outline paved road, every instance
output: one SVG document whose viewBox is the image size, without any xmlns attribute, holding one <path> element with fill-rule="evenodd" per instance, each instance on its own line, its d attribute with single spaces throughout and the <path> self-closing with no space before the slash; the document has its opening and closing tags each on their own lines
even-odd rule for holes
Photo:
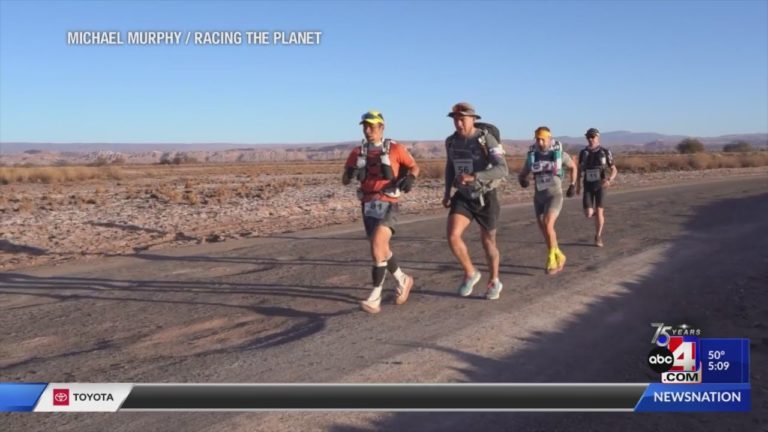
<svg viewBox="0 0 768 432">
<path fill-rule="evenodd" d="M 558 225 L 561 247 L 568 257 L 566 271 L 554 277 L 543 274 L 546 252 L 529 204 L 503 208 L 499 237 L 504 290 L 498 302 L 459 298 L 453 293 L 460 275 L 444 240 L 444 214 L 415 218 L 400 226 L 393 246 L 403 266 L 417 277 L 417 289 L 405 306 L 386 305 L 377 317 L 358 310 L 357 299 L 367 296 L 370 264 L 361 225 L 342 226 L 272 237 L 32 269 L 0 275 L 0 381 L 117 382 L 648 382 L 656 379 L 643 360 L 650 348 L 651 321 L 696 324 L 712 337 L 748 337 L 752 339 L 753 413 L 746 414 L 687 415 L 494 413 L 234 413 L 4 414 L 1 422 L 12 430 L 335 430 L 681 430 L 768 430 L 768 388 L 766 384 L 768 305 L 768 181 L 763 176 L 616 193 L 610 196 L 604 249 L 591 247 L 592 221 L 581 217 L 580 198 L 567 201 Z M 476 262 L 483 261 L 478 238 L 469 245 Z M 476 228 L 470 228 L 469 240 L 480 237 Z"/>
</svg>

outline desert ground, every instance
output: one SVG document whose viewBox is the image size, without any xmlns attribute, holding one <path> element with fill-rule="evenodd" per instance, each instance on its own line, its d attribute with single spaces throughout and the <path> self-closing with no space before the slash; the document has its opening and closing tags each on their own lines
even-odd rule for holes
<svg viewBox="0 0 768 432">
<path fill-rule="evenodd" d="M 692 322 L 714 337 L 751 337 L 753 412 L 746 414 L 700 415 L 421 413 L 143 413 L 46 415 L 3 414 L 3 424 L 11 430 L 322 430 L 345 431 L 390 430 L 601 430 L 765 430 L 768 405 L 765 365 L 768 359 L 767 236 L 768 166 L 725 167 L 723 161 L 709 155 L 696 168 L 693 157 L 670 164 L 659 157 L 628 156 L 609 195 L 604 249 L 592 247 L 592 222 L 582 217 L 580 197 L 567 200 L 558 225 L 561 247 L 568 256 L 566 270 L 555 278 L 544 275 L 545 248 L 533 220 L 530 189 L 521 189 L 512 176 L 500 189 L 504 206 L 499 234 L 504 290 L 498 302 L 459 298 L 454 291 L 460 273 L 444 241 L 442 161 L 426 161 L 416 188 L 402 200 L 403 220 L 392 245 L 405 269 L 416 276 L 416 288 L 409 302 L 399 308 L 387 302 L 377 317 L 360 311 L 356 302 L 367 295 L 370 263 L 353 186 L 341 186 L 339 163 L 140 165 L 0 169 L 0 226 L 0 371 L 3 381 L 120 382 L 646 382 L 659 380 L 645 366 L 651 321 Z M 479 242 L 469 242 L 475 260 L 483 271 Z M 509 160 L 514 172 L 522 161 Z"/>
<path fill-rule="evenodd" d="M 260 237 L 352 222 L 361 219 L 354 185 L 345 187 L 340 184 L 341 161 L 327 162 L 296 162 L 245 164 L 137 165 L 85 167 L 0 167 L 0 271 L 50 263 L 58 263 L 78 259 L 131 254 L 142 251 L 166 249 L 184 245 L 221 242 L 235 239 Z M 710 155 L 630 156 L 619 158 L 620 174 L 613 188 L 617 191 L 733 176 L 758 176 L 768 174 L 768 153 L 760 152 L 750 157 L 739 155 Z M 424 172 L 414 191 L 402 200 L 402 212 L 408 216 L 438 211 L 443 192 L 443 161 L 427 160 L 422 163 Z M 512 176 L 500 187 L 503 204 L 529 202 L 532 190 L 520 188 Z M 512 172 L 519 170 L 522 159 L 509 159 Z"/>
</svg>

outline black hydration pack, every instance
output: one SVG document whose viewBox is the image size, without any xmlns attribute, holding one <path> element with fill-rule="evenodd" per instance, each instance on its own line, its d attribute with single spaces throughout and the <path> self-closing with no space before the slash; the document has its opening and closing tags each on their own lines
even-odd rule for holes
<svg viewBox="0 0 768 432">
<path fill-rule="evenodd" d="M 605 171 L 612 163 L 610 152 L 606 149 L 600 146 L 595 152 L 591 151 L 587 148 L 585 148 L 580 151 L 578 161 L 580 170 L 584 171 L 596 169 L 600 169 L 600 180 L 605 179 Z"/>
<path fill-rule="evenodd" d="M 601 147 L 593 152 L 586 148 L 582 149 L 579 155 L 579 166 L 583 169 L 592 169 L 599 168 L 603 170 L 608 167 L 610 163 L 607 149 Z"/>
</svg>

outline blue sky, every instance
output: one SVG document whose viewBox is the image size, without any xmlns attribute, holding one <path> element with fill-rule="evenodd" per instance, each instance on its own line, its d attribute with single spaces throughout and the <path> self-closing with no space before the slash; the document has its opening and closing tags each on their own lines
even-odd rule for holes
<svg viewBox="0 0 768 432">
<path fill-rule="evenodd" d="M 588 128 L 701 136 L 768 132 L 768 1 L 550 1 L 284 2 L 16 1 L 0 0 L 0 141 L 54 142 L 253 143 L 333 142 L 359 139 L 358 117 L 368 109 L 382 110 L 387 121 L 387 135 L 397 139 L 441 139 L 453 131 L 446 114 L 454 102 L 471 101 L 485 120 L 498 124 L 505 138 L 528 138 L 539 124 L 549 125 L 556 135 L 580 135 Z M 320 46 L 67 46 L 65 32 L 74 30 L 127 31 L 159 30 L 178 31 L 323 31 Z"/>
</svg>

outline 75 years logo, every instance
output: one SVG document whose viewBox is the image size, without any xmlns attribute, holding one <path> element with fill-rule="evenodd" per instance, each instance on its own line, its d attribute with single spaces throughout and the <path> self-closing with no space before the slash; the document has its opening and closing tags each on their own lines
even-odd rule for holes
<svg viewBox="0 0 768 432">
<path fill-rule="evenodd" d="M 699 352 L 699 338 L 701 330 L 686 324 L 682 324 L 675 326 L 666 325 L 662 323 L 650 323 L 656 330 L 651 340 L 652 344 L 656 345 L 648 355 L 647 361 L 650 368 L 655 372 L 661 374 L 661 382 L 666 383 L 701 383 L 701 364 Z"/>
</svg>

